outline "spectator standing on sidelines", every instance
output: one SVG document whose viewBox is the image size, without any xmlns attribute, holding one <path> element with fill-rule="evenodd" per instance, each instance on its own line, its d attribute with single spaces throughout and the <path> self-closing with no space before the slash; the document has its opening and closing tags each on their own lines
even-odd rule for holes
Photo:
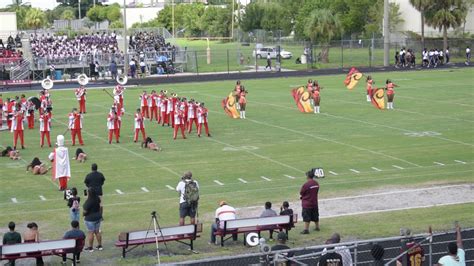
<svg viewBox="0 0 474 266">
<path fill-rule="evenodd" d="M 450 60 L 449 47 L 449 45 L 446 49 L 445 54 L 445 63 L 448 64 Z"/>
<path fill-rule="evenodd" d="M 192 179 L 192 172 L 188 171 L 183 176 L 177 186 L 176 189 L 180 196 L 179 207 L 179 223 L 181 226 L 185 224 L 185 217 L 189 216 L 191 225 L 196 223 L 195 217 L 196 219 L 198 205 L 199 195 L 199 186 L 197 181 Z"/>
<path fill-rule="evenodd" d="M 471 50 L 469 46 L 467 46 L 466 51 L 466 60 L 465 64 L 468 65 L 470 65 L 471 55 Z"/>
<path fill-rule="evenodd" d="M 118 74 L 117 65 L 115 61 L 113 60 L 110 65 L 109 68 L 110 73 L 111 71 L 111 78 L 114 80 L 116 80 Z"/>
<path fill-rule="evenodd" d="M 102 197 L 103 193 L 102 188 L 105 182 L 105 178 L 103 174 L 102 173 L 98 171 L 98 167 L 96 163 L 92 163 L 91 168 L 92 172 L 88 174 L 85 178 L 84 183 L 88 189 L 93 188 L 98 196 L 101 198 L 101 203 L 102 201 Z"/>
<path fill-rule="evenodd" d="M 212 224 L 211 229 L 211 240 L 208 244 L 216 244 L 216 238 L 215 233 L 216 231 L 224 229 L 224 222 L 230 220 L 234 220 L 237 218 L 236 213 L 236 209 L 228 205 L 226 201 L 221 201 L 219 204 L 220 207 L 216 209 L 215 214 L 215 223 Z M 236 233 L 231 236 L 233 237 L 233 241 L 237 241 L 238 237 Z"/>
<path fill-rule="evenodd" d="M 311 170 L 306 173 L 307 181 L 301 188 L 300 193 L 300 198 L 302 202 L 302 215 L 304 223 L 304 229 L 300 234 L 309 234 L 309 228 L 310 222 L 315 222 L 315 231 L 320 231 L 319 222 L 318 197 L 319 188 L 319 184 L 314 179 L 315 175 L 313 170 Z"/>
<path fill-rule="evenodd" d="M 71 189 L 71 193 L 72 197 L 68 199 L 67 207 L 68 206 L 70 210 L 70 217 L 71 221 L 79 221 L 80 215 L 80 198 L 78 195 L 78 193 L 76 187 L 74 187 Z"/>
<path fill-rule="evenodd" d="M 87 193 L 88 197 L 83 206 L 83 211 L 85 224 L 88 231 L 87 235 L 88 241 L 87 240 L 88 246 L 85 250 L 92 252 L 94 251 L 93 247 L 94 239 L 94 235 L 97 240 L 98 244 L 96 247 L 97 250 L 103 250 L 102 244 L 101 225 L 102 217 L 101 204 L 101 200 L 97 194 L 94 188 L 88 188 Z"/>
<path fill-rule="evenodd" d="M 76 239 L 76 242 L 79 243 L 74 252 L 73 255 L 76 261 L 76 263 L 80 263 L 80 254 L 84 245 L 85 237 L 86 239 L 85 233 L 81 230 L 79 228 L 79 222 L 77 221 L 72 221 L 71 224 L 72 229 L 69 231 L 67 231 L 63 237 L 63 239 Z M 62 256 L 64 265 L 66 262 L 66 254 Z"/>
<path fill-rule="evenodd" d="M 266 71 L 268 67 L 271 71 L 271 57 L 269 52 L 267 55 L 267 64 L 265 68 Z"/>
<path fill-rule="evenodd" d="M 8 225 L 9 231 L 3 235 L 3 245 L 10 245 L 20 243 L 22 242 L 22 239 L 20 233 L 16 232 L 15 229 L 15 224 L 12 220 Z M 15 266 L 15 260 L 9 260 L 9 265 Z"/>
<path fill-rule="evenodd" d="M 463 246 L 461 234 L 461 230 L 460 226 L 456 222 L 456 242 L 454 242 L 448 243 L 448 255 L 446 255 L 439 259 L 438 264 L 438 265 L 445 266 L 464 266 L 466 265 L 465 256 L 465 252 L 463 248 Z"/>
</svg>

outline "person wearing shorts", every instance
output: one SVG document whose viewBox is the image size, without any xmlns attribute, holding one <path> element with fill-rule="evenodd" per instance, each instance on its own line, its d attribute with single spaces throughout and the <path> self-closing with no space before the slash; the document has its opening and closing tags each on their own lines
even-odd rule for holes
<svg viewBox="0 0 474 266">
<path fill-rule="evenodd" d="M 87 246 L 85 250 L 90 252 L 94 251 L 93 245 L 94 241 L 94 235 L 97 240 L 98 244 L 96 247 L 97 250 L 103 250 L 102 243 L 102 239 L 100 227 L 101 227 L 102 216 L 101 207 L 101 201 L 95 188 L 91 186 L 87 191 L 87 195 L 88 197 L 83 206 L 84 219 L 87 230 Z"/>
<path fill-rule="evenodd" d="M 191 182 L 195 182 L 196 185 L 199 189 L 199 186 L 196 180 L 192 179 L 192 172 L 188 171 L 183 176 L 177 186 L 176 189 L 180 196 L 179 207 L 179 224 L 184 226 L 185 222 L 185 217 L 190 217 L 190 222 L 191 224 L 195 224 L 195 219 L 197 212 L 197 201 L 195 204 L 189 203 L 186 201 L 185 196 L 186 188 L 186 184 Z"/>
<path fill-rule="evenodd" d="M 319 188 L 319 184 L 314 180 L 315 176 L 314 172 L 315 171 L 311 170 L 306 173 L 307 181 L 301 188 L 300 193 L 300 197 L 302 204 L 302 215 L 304 223 L 304 229 L 300 234 L 309 234 L 309 226 L 311 222 L 315 222 L 315 230 L 320 232 L 319 221 L 318 196 Z"/>
</svg>

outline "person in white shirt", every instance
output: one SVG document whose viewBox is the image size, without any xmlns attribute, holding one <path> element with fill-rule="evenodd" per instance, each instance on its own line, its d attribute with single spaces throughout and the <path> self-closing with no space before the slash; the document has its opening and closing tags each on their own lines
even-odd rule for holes
<svg viewBox="0 0 474 266">
<path fill-rule="evenodd" d="M 439 259 L 438 264 L 438 266 L 464 266 L 466 265 L 465 256 L 465 252 L 463 249 L 463 247 L 461 235 L 461 230 L 460 226 L 456 222 L 456 242 L 454 242 L 448 243 L 448 255 L 446 255 Z"/>
<path fill-rule="evenodd" d="M 198 207 L 197 202 L 193 203 L 186 199 L 186 187 L 191 187 L 193 184 L 199 191 L 199 185 L 197 181 L 192 178 L 192 172 L 188 171 L 183 176 L 177 186 L 176 189 L 180 196 L 179 205 L 180 203 L 179 212 L 180 216 L 179 221 L 180 226 L 185 224 L 185 217 L 189 215 L 191 224 L 195 224 L 196 220 L 197 210 Z"/>
<path fill-rule="evenodd" d="M 466 60 L 465 64 L 468 65 L 470 64 L 471 55 L 471 51 L 469 46 L 467 46 L 466 51 Z"/>
<path fill-rule="evenodd" d="M 215 214 L 215 223 L 212 224 L 211 229 L 211 240 L 208 244 L 216 244 L 216 238 L 215 233 L 216 231 L 224 229 L 224 222 L 229 220 L 233 220 L 237 218 L 236 211 L 236 209 L 228 205 L 226 201 L 221 201 L 219 204 L 220 207 L 216 209 Z M 233 240 L 236 241 L 237 239 L 237 234 L 233 234 Z"/>
</svg>

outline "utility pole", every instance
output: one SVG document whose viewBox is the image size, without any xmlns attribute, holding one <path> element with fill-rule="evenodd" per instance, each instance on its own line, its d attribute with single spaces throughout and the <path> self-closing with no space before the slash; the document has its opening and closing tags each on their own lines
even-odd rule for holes
<svg viewBox="0 0 474 266">
<path fill-rule="evenodd" d="M 81 19 L 81 0 L 79 0 L 78 3 L 78 9 L 79 19 Z"/>
<path fill-rule="evenodd" d="M 175 20 L 174 15 L 175 15 L 174 13 L 175 9 L 174 7 L 175 3 L 174 5 L 174 0 L 172 0 L 172 35 L 174 40 L 175 38 Z"/>
<path fill-rule="evenodd" d="M 124 73 L 122 74 L 128 75 L 129 62 L 128 57 L 128 51 L 127 32 L 127 23 L 126 18 L 127 14 L 126 7 L 126 0 L 123 1 L 124 9 L 123 23 L 124 25 L 123 35 L 124 49 Z"/>
<path fill-rule="evenodd" d="M 389 66 L 390 41 L 390 37 L 389 20 L 389 2 L 388 0 L 384 0 L 384 10 L 383 25 L 384 45 L 384 65 L 385 67 Z"/>
</svg>

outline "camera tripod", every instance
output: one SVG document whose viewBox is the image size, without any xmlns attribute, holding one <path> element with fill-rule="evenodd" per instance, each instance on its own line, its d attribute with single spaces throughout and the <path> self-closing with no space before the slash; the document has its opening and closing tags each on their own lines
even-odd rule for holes
<svg viewBox="0 0 474 266">
<path fill-rule="evenodd" d="M 160 235 L 162 239 L 164 238 L 163 235 L 160 225 L 157 219 L 157 213 L 156 211 L 152 211 L 151 214 L 151 219 L 147 231 L 144 242 L 147 238 L 149 232 L 150 232 L 152 224 L 153 224 L 153 229 L 155 240 L 156 246 L 156 250 L 158 265 L 162 264 L 161 263 L 160 260 L 160 256 L 158 234 Z M 165 247 L 168 253 L 170 255 L 167 245 L 165 241 L 164 243 Z M 146 243 L 143 243 L 143 247 L 144 245 Z"/>
</svg>

